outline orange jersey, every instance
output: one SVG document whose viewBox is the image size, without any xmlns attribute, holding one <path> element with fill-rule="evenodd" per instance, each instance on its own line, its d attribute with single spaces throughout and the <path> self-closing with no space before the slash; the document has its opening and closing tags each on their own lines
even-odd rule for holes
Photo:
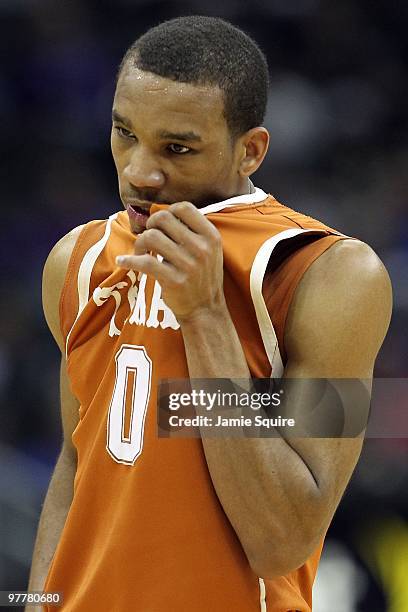
<svg viewBox="0 0 408 612">
<path fill-rule="evenodd" d="M 136 237 L 130 230 L 126 211 L 112 215 L 108 221 L 92 221 L 83 228 L 71 257 L 60 304 L 61 326 L 66 342 L 68 372 L 73 392 L 80 402 L 80 419 L 72 438 L 78 454 L 73 499 L 58 547 L 52 561 L 44 590 L 64 592 L 63 612 L 267 612 L 310 611 L 312 586 L 323 542 L 301 568 L 275 580 L 263 580 L 253 573 L 238 539 L 215 493 L 200 438 L 159 438 L 157 430 L 157 386 L 161 378 L 189 378 L 183 341 L 177 319 L 161 298 L 160 284 L 153 279 L 115 266 L 115 256 L 132 252 Z M 298 282 L 313 261 L 343 235 L 315 220 L 288 208 L 258 189 L 253 193 L 201 208 L 221 233 L 224 255 L 224 290 L 227 304 L 253 377 L 281 377 L 286 360 L 283 344 L 285 317 Z M 305 246 L 298 241 L 309 239 L 313 242 Z M 268 273 L 268 262 L 275 264 Z"/>
</svg>

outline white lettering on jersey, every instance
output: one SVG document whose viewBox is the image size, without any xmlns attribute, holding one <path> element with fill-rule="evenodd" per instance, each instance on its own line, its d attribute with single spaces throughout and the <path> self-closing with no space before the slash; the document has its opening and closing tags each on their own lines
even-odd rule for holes
<svg viewBox="0 0 408 612">
<path fill-rule="evenodd" d="M 134 306 L 137 297 L 138 289 L 136 282 L 137 278 L 135 272 L 131 269 L 127 274 L 131 281 L 131 285 L 128 292 L 128 300 L 130 309 L 130 313 L 131 312 Z"/>
<path fill-rule="evenodd" d="M 110 297 L 114 298 L 116 305 L 115 310 L 110 322 L 109 331 L 109 336 L 119 335 L 120 331 L 116 325 L 115 321 L 115 317 L 118 310 L 121 304 L 121 293 L 117 290 L 125 288 L 128 284 L 126 281 L 122 281 L 110 287 L 98 287 L 94 289 L 93 295 L 93 299 L 97 306 L 103 305 Z"/>
<path fill-rule="evenodd" d="M 149 318 L 146 323 L 146 327 L 152 327 L 156 328 L 159 326 L 164 329 L 170 327 L 175 330 L 179 328 L 180 326 L 173 313 L 161 297 L 161 293 L 162 289 L 157 280 L 155 282 L 150 312 Z M 163 311 L 163 318 L 159 324 L 158 315 L 159 310 Z"/>
<path fill-rule="evenodd" d="M 171 310 L 165 303 L 161 296 L 162 290 L 160 285 L 157 280 L 155 282 L 149 315 L 146 321 L 147 308 L 146 301 L 146 284 L 147 278 L 146 274 L 142 274 L 137 288 L 137 277 L 135 271 L 131 270 L 127 273 L 128 280 L 119 282 L 109 287 L 97 287 L 93 293 L 93 300 L 97 306 L 102 306 L 111 296 L 115 301 L 115 310 L 110 322 L 109 329 L 109 336 L 120 335 L 121 330 L 117 326 L 115 318 L 120 307 L 124 296 L 122 290 L 128 287 L 127 298 L 130 313 L 129 324 L 144 325 L 155 328 L 159 327 L 163 329 L 169 328 L 177 330 L 180 326 Z M 159 322 L 159 310 L 164 314 Z M 162 259 L 160 255 L 158 259 Z"/>
<path fill-rule="evenodd" d="M 146 319 L 146 306 L 145 289 L 147 277 L 146 274 L 143 274 L 139 282 L 139 288 L 137 294 L 136 300 L 133 311 L 129 320 L 129 324 L 145 325 Z"/>
</svg>

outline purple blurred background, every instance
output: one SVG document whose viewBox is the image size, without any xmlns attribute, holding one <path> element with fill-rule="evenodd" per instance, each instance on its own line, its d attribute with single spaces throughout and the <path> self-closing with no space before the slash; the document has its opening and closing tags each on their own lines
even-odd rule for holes
<svg viewBox="0 0 408 612">
<path fill-rule="evenodd" d="M 42 266 L 52 245 L 71 228 L 90 219 L 103 218 L 121 208 L 109 146 L 110 114 L 116 68 L 126 48 L 147 28 L 165 19 L 190 13 L 222 16 L 254 36 L 268 57 L 271 77 L 270 99 L 265 124 L 271 132 L 270 153 L 254 179 L 254 183 L 289 205 L 370 244 L 382 258 L 392 277 L 395 302 L 392 324 L 377 363 L 376 376 L 390 378 L 408 376 L 408 214 L 408 89 L 407 66 L 408 44 L 408 4 L 400 0 L 344 0 L 338 3 L 313 0 L 225 1 L 211 4 L 202 0 L 181 1 L 141 0 L 92 1 L 0 0 L 0 112 L 1 166 L 3 174 L 1 259 L 3 264 L 0 310 L 0 395 L 2 424 L 0 434 L 0 589 L 25 589 L 39 511 L 61 443 L 58 397 L 59 355 L 43 320 L 40 295 Z M 407 482 L 407 439 L 367 441 L 363 456 L 331 528 L 316 587 L 316 612 L 408 611 L 408 593 L 398 576 L 408 571 Z"/>
</svg>

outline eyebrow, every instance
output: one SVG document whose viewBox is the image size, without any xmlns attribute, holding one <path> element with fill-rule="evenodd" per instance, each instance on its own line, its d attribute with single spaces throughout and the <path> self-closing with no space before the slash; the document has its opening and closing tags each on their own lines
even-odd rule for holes
<svg viewBox="0 0 408 612">
<path fill-rule="evenodd" d="M 187 142 L 202 142 L 202 139 L 200 135 L 192 131 L 180 132 L 160 131 L 157 132 L 157 136 L 162 139 L 169 140 L 175 140 Z M 132 125 L 130 121 L 123 117 L 114 109 L 112 111 L 112 121 L 117 121 L 130 128 L 132 128 Z"/>
<path fill-rule="evenodd" d="M 112 121 L 117 121 L 126 125 L 130 127 L 131 127 L 131 122 L 127 120 L 127 119 L 123 117 L 114 109 L 112 111 Z"/>
<path fill-rule="evenodd" d="M 193 142 L 202 142 L 201 136 L 192 131 L 183 132 L 177 133 L 176 132 L 160 131 L 158 134 L 159 138 L 170 140 L 175 140 Z"/>
</svg>

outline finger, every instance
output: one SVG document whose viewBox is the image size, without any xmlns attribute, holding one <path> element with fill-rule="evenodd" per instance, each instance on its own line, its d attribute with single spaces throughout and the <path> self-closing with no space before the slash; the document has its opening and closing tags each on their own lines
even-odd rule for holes
<svg viewBox="0 0 408 612">
<path fill-rule="evenodd" d="M 195 234 L 173 214 L 168 210 L 161 210 L 148 217 L 146 224 L 146 229 L 158 228 L 162 231 L 174 241 L 179 244 L 184 244 L 187 234 Z"/>
<path fill-rule="evenodd" d="M 141 255 L 147 252 L 153 251 L 159 254 L 168 262 L 174 265 L 176 268 L 187 271 L 191 269 L 195 263 L 194 259 L 190 253 L 182 246 L 175 242 L 159 229 L 154 228 L 145 230 L 135 243 L 135 255 Z"/>
<path fill-rule="evenodd" d="M 194 232 L 200 235 L 207 237 L 211 240 L 217 240 L 219 237 L 219 232 L 211 222 L 190 202 L 179 202 L 169 206 L 168 210 L 176 217 L 190 228 Z"/>
<path fill-rule="evenodd" d="M 170 238 L 174 242 L 184 248 L 186 252 L 197 258 L 201 257 L 202 251 L 205 246 L 204 238 L 193 231 L 168 210 L 161 210 L 149 217 L 146 226 L 149 229 L 158 229 Z"/>
<path fill-rule="evenodd" d="M 125 255 L 116 257 L 116 264 L 120 267 L 127 269 L 130 269 L 144 273 L 152 277 L 161 284 L 167 283 L 178 277 L 178 271 L 173 265 L 167 262 L 159 262 L 157 258 L 149 254 L 142 255 Z"/>
</svg>

